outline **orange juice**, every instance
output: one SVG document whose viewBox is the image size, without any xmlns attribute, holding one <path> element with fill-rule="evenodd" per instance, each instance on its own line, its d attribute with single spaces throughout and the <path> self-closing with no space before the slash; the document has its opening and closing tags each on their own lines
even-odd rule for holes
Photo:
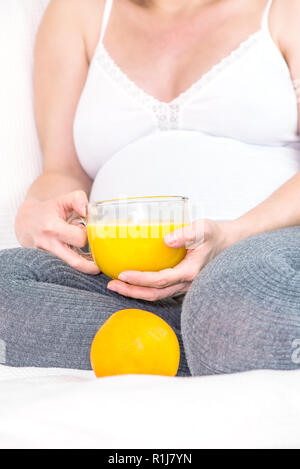
<svg viewBox="0 0 300 469">
<path fill-rule="evenodd" d="M 173 267 L 179 263 L 186 255 L 186 249 L 182 248 L 176 249 L 168 247 L 164 242 L 164 237 L 169 233 L 186 225 L 183 224 L 169 223 L 160 223 L 158 224 L 141 224 L 135 225 L 121 224 L 117 225 L 111 224 L 89 224 L 87 228 L 88 232 L 88 238 L 91 252 L 96 263 L 103 273 L 112 278 L 117 279 L 120 273 L 127 270 L 144 271 L 160 271 L 160 270 Z"/>
</svg>

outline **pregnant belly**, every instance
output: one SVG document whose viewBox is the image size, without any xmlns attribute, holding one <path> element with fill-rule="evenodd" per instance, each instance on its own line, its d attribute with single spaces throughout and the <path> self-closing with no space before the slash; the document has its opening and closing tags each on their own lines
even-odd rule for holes
<svg viewBox="0 0 300 469">
<path fill-rule="evenodd" d="M 105 200 L 115 198 L 161 195 L 180 195 L 189 197 L 194 210 L 192 218 L 204 217 L 219 220 L 228 220 L 238 217 L 264 200 L 281 185 L 300 170 L 300 148 L 259 146 L 246 144 L 234 140 L 210 136 L 194 132 L 175 132 L 158 133 L 131 144 L 115 155 L 100 169 L 94 181 L 90 201 Z"/>
</svg>

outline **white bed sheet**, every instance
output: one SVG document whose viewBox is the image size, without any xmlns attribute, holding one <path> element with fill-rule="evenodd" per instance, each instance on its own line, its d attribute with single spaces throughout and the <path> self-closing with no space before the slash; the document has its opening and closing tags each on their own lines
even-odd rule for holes
<svg viewBox="0 0 300 469">
<path fill-rule="evenodd" d="M 96 379 L 92 372 L 50 369 L 17 369 L 0 366 L 0 448 L 173 448 L 300 448 L 299 422 L 300 418 L 300 371 L 290 372 L 259 371 L 234 375 L 193 378 L 171 378 L 144 376 L 130 376 Z"/>
</svg>

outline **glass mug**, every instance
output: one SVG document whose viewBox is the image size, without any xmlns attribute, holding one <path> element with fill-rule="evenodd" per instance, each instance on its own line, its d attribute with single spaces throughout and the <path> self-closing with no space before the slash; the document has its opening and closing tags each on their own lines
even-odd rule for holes
<svg viewBox="0 0 300 469">
<path fill-rule="evenodd" d="M 73 248 L 83 256 L 94 261 L 102 272 L 111 278 L 116 279 L 121 272 L 129 270 L 142 271 L 159 271 L 167 268 L 171 268 L 178 264 L 186 255 L 186 248 L 170 248 L 164 242 L 164 237 L 169 233 L 189 224 L 188 198 L 179 196 L 157 196 L 153 197 L 142 197 L 102 201 L 88 204 L 87 217 L 84 219 L 75 214 L 68 220 L 69 223 L 86 225 L 91 254 L 84 253 L 81 249 Z"/>
</svg>

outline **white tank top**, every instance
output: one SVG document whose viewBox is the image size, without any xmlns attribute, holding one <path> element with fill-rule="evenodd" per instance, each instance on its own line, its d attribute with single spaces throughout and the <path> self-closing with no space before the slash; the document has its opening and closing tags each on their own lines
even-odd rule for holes
<svg viewBox="0 0 300 469">
<path fill-rule="evenodd" d="M 162 102 L 145 92 L 120 69 L 103 45 L 103 41 L 113 5 L 113 0 L 106 0 L 100 39 L 90 66 L 87 79 L 78 106 L 74 123 L 74 140 L 78 156 L 83 168 L 92 179 L 116 153 L 142 138 L 160 134 L 169 135 L 171 141 L 174 131 L 196 132 L 203 142 L 209 141 L 209 151 L 192 160 L 193 165 L 189 173 L 189 185 L 196 188 L 199 199 L 209 200 L 204 216 L 222 219 L 233 218 L 242 214 L 272 192 L 300 169 L 300 138 L 298 132 L 298 104 L 295 89 L 287 63 L 271 36 L 268 25 L 269 11 L 273 0 L 269 0 L 263 15 L 261 28 L 242 43 L 239 47 L 217 64 L 186 91 L 169 103 Z M 224 176 L 224 161 L 219 165 L 224 145 L 226 149 L 226 160 L 227 174 Z M 167 153 L 165 144 L 163 157 L 172 165 L 172 152 Z M 214 183 L 215 176 L 217 180 L 227 179 L 224 186 Z M 225 191 L 226 191 L 227 209 L 222 210 Z M 264 168 L 269 167 L 269 172 L 259 170 L 261 160 Z M 234 202 L 232 211 L 228 210 L 231 198 Z M 167 177 L 162 177 L 165 193 Z M 241 191 L 247 193 L 247 197 L 240 197 Z M 113 186 L 114 174 L 109 175 Z M 205 187 L 205 194 L 201 194 L 201 187 Z M 128 173 L 132 174 L 133 168 L 128 167 Z M 182 154 L 183 165 L 187 155 Z M 218 167 L 223 173 L 218 175 Z M 212 178 L 210 185 L 206 179 Z M 122 188 L 123 195 L 127 187 Z"/>
</svg>

